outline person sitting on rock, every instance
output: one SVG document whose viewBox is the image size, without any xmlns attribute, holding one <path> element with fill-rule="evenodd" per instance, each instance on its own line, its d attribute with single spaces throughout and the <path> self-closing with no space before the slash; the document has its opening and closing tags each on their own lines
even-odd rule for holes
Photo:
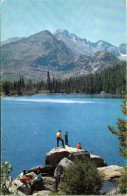
<svg viewBox="0 0 127 196">
<path fill-rule="evenodd" d="M 80 141 L 77 145 L 77 149 L 82 149 Z"/>
<path fill-rule="evenodd" d="M 33 183 L 38 182 L 42 180 L 42 176 L 40 170 L 37 170 L 37 179 L 36 177 L 33 181 Z"/>
<path fill-rule="evenodd" d="M 66 130 L 65 137 L 65 145 L 68 145 L 68 132 Z"/>
<path fill-rule="evenodd" d="M 57 138 L 57 147 L 59 147 L 59 140 L 63 141 L 62 142 L 63 148 L 64 146 L 64 140 L 62 138 L 61 134 L 61 130 L 58 130 L 60 131 L 56 134 Z"/>
<path fill-rule="evenodd" d="M 31 179 L 30 178 L 26 176 L 26 170 L 24 168 L 23 173 L 20 177 L 20 181 L 23 183 L 25 183 L 29 182 L 30 186 L 31 184 Z"/>
<path fill-rule="evenodd" d="M 32 182 L 32 186 L 31 187 L 32 191 L 37 190 L 41 191 L 43 187 L 43 183 L 42 176 L 40 170 L 37 170 L 37 178 L 35 178 Z"/>
</svg>

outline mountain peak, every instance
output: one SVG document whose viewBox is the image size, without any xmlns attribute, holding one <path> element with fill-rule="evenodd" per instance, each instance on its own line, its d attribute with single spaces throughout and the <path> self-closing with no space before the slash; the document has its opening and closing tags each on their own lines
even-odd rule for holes
<svg viewBox="0 0 127 196">
<path fill-rule="evenodd" d="M 26 39 L 29 40 L 36 40 L 37 42 L 41 42 L 48 39 L 54 38 L 54 34 L 53 36 L 52 33 L 50 31 L 46 30 L 42 31 L 33 35 L 30 36 Z"/>
<path fill-rule="evenodd" d="M 47 30 L 44 30 L 40 32 L 33 35 L 32 36 L 47 35 L 52 36 L 51 32 Z"/>
<path fill-rule="evenodd" d="M 56 34 L 54 35 L 61 33 L 65 35 L 68 35 L 70 33 L 65 29 L 59 29 L 57 30 L 52 34 Z"/>
</svg>

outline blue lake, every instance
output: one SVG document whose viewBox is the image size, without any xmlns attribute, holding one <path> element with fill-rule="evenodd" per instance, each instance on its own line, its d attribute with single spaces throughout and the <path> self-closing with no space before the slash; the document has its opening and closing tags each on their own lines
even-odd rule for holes
<svg viewBox="0 0 127 196">
<path fill-rule="evenodd" d="M 125 165 L 125 161 L 119 154 L 119 142 L 116 136 L 110 133 L 108 129 L 109 124 L 116 127 L 117 118 L 123 118 L 123 115 L 121 111 L 121 107 L 122 99 L 114 99 L 110 98 L 106 99 L 102 96 L 102 98 L 97 97 L 92 99 L 92 96 L 78 95 L 32 95 L 34 96 L 11 97 L 6 97 L 2 98 L 1 105 L 1 111 L 2 113 L 1 118 L 2 136 L 7 136 L 1 141 L 5 148 L 2 154 L 2 159 L 7 161 L 13 165 L 13 171 L 12 176 L 15 177 L 24 169 L 28 170 L 29 169 L 38 165 L 43 165 L 45 161 L 45 157 L 46 153 L 56 146 L 56 134 L 60 128 L 62 131 L 62 137 L 67 130 L 69 134 L 69 144 L 75 148 L 77 144 L 80 141 L 82 145 L 82 148 L 89 151 L 89 153 L 101 156 L 106 161 L 108 165 L 114 164 L 121 166 Z"/>
</svg>

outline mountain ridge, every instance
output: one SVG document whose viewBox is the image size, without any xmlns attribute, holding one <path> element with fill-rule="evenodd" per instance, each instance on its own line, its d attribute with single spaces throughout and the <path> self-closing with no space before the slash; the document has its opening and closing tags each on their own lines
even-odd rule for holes
<svg viewBox="0 0 127 196">
<path fill-rule="evenodd" d="M 89 56 L 88 53 L 81 53 L 78 55 L 74 55 L 73 51 L 71 50 L 65 42 L 56 38 L 56 36 L 47 30 L 38 33 L 11 43 L 1 46 L 2 62 L 1 60 L 2 66 L 2 80 L 17 80 L 20 76 L 24 76 L 25 80 L 31 79 L 35 81 L 38 81 L 42 79 L 46 79 L 47 71 L 50 71 L 51 75 L 55 77 L 60 77 L 62 78 L 76 76 L 84 74 L 94 73 L 100 71 L 106 67 L 113 66 L 121 61 L 112 54 L 108 52 L 100 51 L 96 52 Z M 72 34 L 68 36 L 72 39 L 76 41 L 88 42 L 76 37 L 76 35 Z M 67 36 L 69 32 L 64 32 Z"/>
<path fill-rule="evenodd" d="M 87 41 L 84 37 L 83 39 L 72 33 L 70 33 L 66 30 L 57 30 L 57 31 L 53 33 L 59 40 L 61 40 L 66 43 L 66 44 L 74 53 L 75 55 L 78 52 L 81 53 L 79 54 L 84 54 L 91 55 L 98 51 L 101 51 L 110 52 L 116 56 L 117 57 L 121 56 L 120 55 L 119 52 L 118 47 L 117 47 L 110 43 L 106 42 L 102 40 L 98 40 L 97 42 L 93 42 Z M 79 44 L 78 45 L 78 46 L 75 45 Z M 78 49 L 78 51 L 77 51 L 77 47 Z"/>
</svg>

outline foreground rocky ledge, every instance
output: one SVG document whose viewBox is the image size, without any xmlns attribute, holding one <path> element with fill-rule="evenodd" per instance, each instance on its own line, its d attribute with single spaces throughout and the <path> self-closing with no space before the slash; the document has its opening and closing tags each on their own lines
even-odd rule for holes
<svg viewBox="0 0 127 196">
<path fill-rule="evenodd" d="M 65 148 L 59 147 L 53 149 L 49 152 L 46 154 L 45 161 L 45 165 L 43 166 L 44 165 L 37 166 L 28 170 L 27 176 L 28 176 L 32 179 L 36 178 L 37 176 L 37 172 L 38 168 L 41 171 L 42 175 L 42 182 L 38 183 L 34 186 L 34 191 L 32 191 L 30 186 L 27 186 L 20 182 L 19 178 L 14 179 L 14 181 L 11 177 L 7 183 L 8 188 L 9 186 L 10 193 L 13 193 L 12 194 L 16 191 L 17 191 L 17 195 L 45 195 L 43 194 L 47 195 L 51 192 L 49 191 L 56 192 L 59 184 L 63 177 L 64 169 L 73 165 L 75 159 L 80 159 L 84 158 L 85 159 L 89 159 L 95 163 L 99 172 L 103 175 L 103 180 L 106 181 L 117 181 L 121 175 L 123 170 L 123 168 L 115 165 L 107 166 L 106 162 L 100 156 L 88 154 L 90 153 L 86 150 L 74 148 L 73 147 L 65 146 Z"/>
<path fill-rule="evenodd" d="M 82 149 L 79 149 L 71 147 L 65 145 L 65 148 L 62 148 L 58 147 L 53 149 L 49 152 L 47 154 L 45 159 L 45 163 L 50 165 L 54 168 L 56 168 L 56 167 L 61 160 L 65 157 L 72 161 L 73 161 L 77 158 L 78 159 L 87 158 L 91 159 L 92 162 L 93 160 L 97 167 L 100 167 L 107 166 L 106 162 L 100 157 L 98 156 L 89 154 L 89 152 Z"/>
<path fill-rule="evenodd" d="M 121 174 L 124 170 L 124 168 L 116 165 L 110 165 L 112 166 L 102 167 L 98 168 L 98 171 L 102 173 L 103 177 L 103 180 L 106 181 L 113 181 L 117 182 L 119 178 L 121 175 Z"/>
</svg>

